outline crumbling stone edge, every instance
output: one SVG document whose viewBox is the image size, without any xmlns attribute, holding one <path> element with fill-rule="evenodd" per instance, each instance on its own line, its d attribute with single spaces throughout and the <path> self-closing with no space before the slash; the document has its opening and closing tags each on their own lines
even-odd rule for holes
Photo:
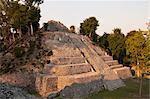
<svg viewBox="0 0 150 99">
<path fill-rule="evenodd" d="M 83 97 L 87 97 L 89 94 L 97 92 L 104 90 L 104 86 L 103 81 L 102 79 L 99 79 L 97 80 L 85 83 L 74 83 L 70 86 L 66 86 L 65 88 L 58 92 L 49 94 L 48 97 L 48 99 L 56 99 L 54 98 L 59 97 L 63 99 L 82 99 Z"/>
</svg>

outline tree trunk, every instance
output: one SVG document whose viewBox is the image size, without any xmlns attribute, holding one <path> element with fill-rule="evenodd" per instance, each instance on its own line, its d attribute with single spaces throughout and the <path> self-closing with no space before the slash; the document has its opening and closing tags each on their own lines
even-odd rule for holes
<svg viewBox="0 0 150 99">
<path fill-rule="evenodd" d="M 28 35 L 30 35 L 30 28 L 31 27 L 27 26 L 28 30 Z"/>
<path fill-rule="evenodd" d="M 21 27 L 20 25 L 19 34 L 19 38 L 21 38 L 22 34 Z"/>
<path fill-rule="evenodd" d="M 142 94 L 142 89 L 143 77 L 141 75 L 140 80 L 139 91 L 139 95 L 141 98 Z"/>
<path fill-rule="evenodd" d="M 91 38 L 92 34 L 91 31 L 89 34 L 89 38 L 92 39 L 92 36 Z"/>
<path fill-rule="evenodd" d="M 15 36 L 14 35 L 16 34 L 12 33 L 12 37 L 14 42 L 15 40 Z"/>
<path fill-rule="evenodd" d="M 31 33 L 32 36 L 33 34 L 33 27 L 32 23 L 30 23 Z"/>
</svg>

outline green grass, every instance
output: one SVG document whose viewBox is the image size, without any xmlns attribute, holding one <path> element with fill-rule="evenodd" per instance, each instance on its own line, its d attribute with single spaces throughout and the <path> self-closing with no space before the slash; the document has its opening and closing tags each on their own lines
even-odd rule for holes
<svg viewBox="0 0 150 99">
<path fill-rule="evenodd" d="M 139 93 L 138 95 L 139 89 L 139 81 L 136 79 L 129 79 L 125 81 L 126 86 L 124 87 L 122 87 L 113 91 L 111 91 L 105 90 L 98 93 L 96 93 L 89 95 L 87 99 L 150 99 L 149 91 L 150 85 L 149 87 L 150 81 L 150 80 L 144 79 L 143 80 L 142 96 L 143 97 L 139 97 Z"/>
</svg>

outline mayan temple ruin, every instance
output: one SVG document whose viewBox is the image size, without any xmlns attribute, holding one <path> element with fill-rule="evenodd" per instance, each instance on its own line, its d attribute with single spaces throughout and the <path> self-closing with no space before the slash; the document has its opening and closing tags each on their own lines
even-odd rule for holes
<svg viewBox="0 0 150 99">
<path fill-rule="evenodd" d="M 0 0 L 0 99 L 150 99 L 150 12 L 150 0 Z"/>
<path fill-rule="evenodd" d="M 48 62 L 44 67 L 43 71 L 37 75 L 36 80 L 36 88 L 40 94 L 40 95 L 45 96 L 46 96 L 51 93 L 56 93 L 60 91 L 66 87 L 71 85 L 74 83 L 82 84 L 83 83 L 89 83 L 89 84 L 89 89 L 90 87 L 92 91 L 97 90 L 92 87 L 98 86 L 99 86 L 100 83 L 102 88 L 103 87 L 111 91 L 120 87 L 125 86 L 124 82 L 121 80 L 131 77 L 130 69 L 128 67 L 124 67 L 121 63 L 120 65 L 117 60 L 113 60 L 112 56 L 107 55 L 106 52 L 102 51 L 100 47 L 93 45 L 91 40 L 88 37 L 71 33 L 63 32 L 43 32 L 45 33 L 41 33 L 44 35 L 42 39 L 43 44 L 53 51 L 51 56 L 46 56 L 46 59 Z M 95 86 L 92 86 L 93 84 L 90 85 L 92 82 L 96 81 Z"/>
</svg>

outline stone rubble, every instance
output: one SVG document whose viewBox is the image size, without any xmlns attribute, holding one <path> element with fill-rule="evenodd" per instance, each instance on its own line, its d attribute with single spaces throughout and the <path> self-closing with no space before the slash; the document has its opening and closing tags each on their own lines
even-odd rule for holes
<svg viewBox="0 0 150 99">
<path fill-rule="evenodd" d="M 60 97 L 64 98 L 62 99 L 68 99 L 66 98 L 71 99 L 82 99 L 82 98 L 87 96 L 92 93 L 97 92 L 98 92 L 104 89 L 103 84 L 103 83 L 102 79 L 98 79 L 100 80 L 96 80 L 88 83 L 76 84 L 77 83 L 70 85 L 72 86 L 67 86 L 61 91 L 60 92 Z"/>
<path fill-rule="evenodd" d="M 32 95 L 31 95 L 25 91 L 22 90 L 24 89 L 16 87 L 8 85 L 9 84 L 0 84 L 0 99 L 42 99 L 34 96 Z"/>
</svg>

